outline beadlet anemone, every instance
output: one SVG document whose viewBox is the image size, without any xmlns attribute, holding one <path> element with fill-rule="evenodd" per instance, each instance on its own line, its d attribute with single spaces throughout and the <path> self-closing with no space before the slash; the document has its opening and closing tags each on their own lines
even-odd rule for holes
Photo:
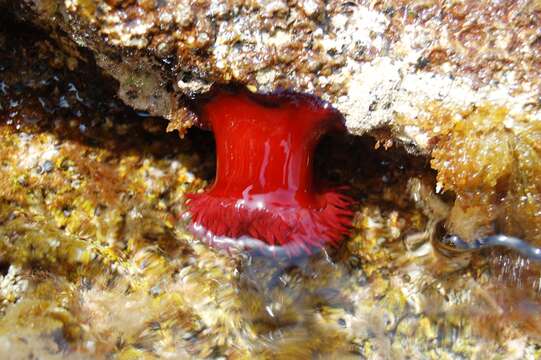
<svg viewBox="0 0 541 360">
<path fill-rule="evenodd" d="M 205 97 L 197 100 L 193 106 L 202 127 L 209 129 L 214 133 L 217 157 L 216 178 L 205 192 L 188 195 L 187 207 L 191 218 L 191 230 L 216 246 L 239 242 L 248 247 L 263 247 L 272 252 L 285 251 L 289 255 L 308 253 L 327 244 L 335 245 L 348 233 L 352 223 L 351 198 L 342 193 L 342 189 L 328 188 L 314 179 L 313 170 L 314 151 L 322 136 L 332 132 L 346 132 L 343 117 L 328 104 L 311 95 L 288 92 L 281 92 L 269 94 L 254 94 L 239 86 L 231 87 L 215 86 Z"/>
</svg>

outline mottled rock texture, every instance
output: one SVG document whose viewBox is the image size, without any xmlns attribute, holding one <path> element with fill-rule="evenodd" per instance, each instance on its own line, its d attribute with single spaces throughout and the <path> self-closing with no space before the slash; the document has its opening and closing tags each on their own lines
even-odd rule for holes
<svg viewBox="0 0 541 360">
<path fill-rule="evenodd" d="M 95 1 L 81 0 L 2 0 L 3 4 L 21 17 L 29 19 L 57 35 L 69 37 L 78 44 L 91 50 L 100 66 L 119 81 L 121 98 L 130 106 L 173 120 L 172 127 L 180 128 L 191 125 L 193 119 L 183 108 L 182 96 L 206 91 L 212 83 L 237 81 L 256 91 L 271 91 L 282 88 L 314 93 L 330 101 L 346 116 L 348 127 L 353 134 L 361 134 L 378 127 L 390 126 L 398 138 L 422 151 L 427 150 L 431 139 L 415 125 L 404 127 L 395 121 L 397 113 L 412 118 L 426 111 L 427 100 L 440 101 L 451 107 L 466 108 L 493 100 L 507 106 L 515 113 L 529 112 L 539 118 L 541 57 L 541 4 L 538 0 L 470 1 L 318 1 L 196 1 L 168 0 Z"/>
</svg>

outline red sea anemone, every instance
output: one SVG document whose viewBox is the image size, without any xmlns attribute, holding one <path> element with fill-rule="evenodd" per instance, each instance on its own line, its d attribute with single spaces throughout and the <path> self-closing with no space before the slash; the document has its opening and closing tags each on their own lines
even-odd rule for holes
<svg viewBox="0 0 541 360">
<path fill-rule="evenodd" d="M 342 116 L 329 105 L 310 95 L 287 92 L 264 95 L 251 93 L 245 89 L 219 87 L 212 90 L 208 96 L 197 102 L 195 109 L 202 126 L 210 129 L 214 132 L 217 155 L 217 168 L 215 181 L 205 192 L 188 195 L 187 207 L 191 216 L 192 229 L 213 243 L 219 243 L 226 239 L 230 241 L 243 242 L 249 246 L 268 244 L 266 248 L 274 252 L 278 249 L 285 249 L 289 255 L 309 252 L 326 244 L 337 244 L 350 229 L 352 220 L 351 199 L 335 189 L 325 189 L 313 179 L 313 158 L 316 146 L 323 135 L 332 132 L 344 132 L 345 128 Z"/>
</svg>

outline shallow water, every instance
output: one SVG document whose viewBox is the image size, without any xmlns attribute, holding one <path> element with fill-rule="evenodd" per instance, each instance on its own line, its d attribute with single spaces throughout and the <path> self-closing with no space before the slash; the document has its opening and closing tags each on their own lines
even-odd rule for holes
<svg viewBox="0 0 541 360">
<path fill-rule="evenodd" d="M 396 146 L 384 150 L 385 131 L 373 138 L 327 138 L 318 148 L 316 174 L 328 181 L 350 185 L 350 193 L 357 201 L 353 234 L 338 247 L 301 257 L 265 256 L 258 252 L 213 249 L 191 235 L 183 218 L 185 194 L 202 188 L 212 179 L 215 163 L 211 134 L 192 129 L 182 141 L 175 133 L 165 133 L 166 121 L 136 113 L 122 105 L 88 59 L 65 55 L 49 39 L 37 37 L 30 29 L 20 28 L 16 31 L 3 29 L 0 35 L 0 135 L 1 139 L 0 210 L 0 353 L 3 357 L 70 358 L 302 358 L 534 358 L 539 357 L 539 268 L 526 260 L 498 250 L 449 259 L 433 250 L 428 237 L 435 211 L 427 202 L 412 200 L 411 178 L 416 179 L 429 193 L 436 183 L 426 158 L 412 156 Z"/>
</svg>

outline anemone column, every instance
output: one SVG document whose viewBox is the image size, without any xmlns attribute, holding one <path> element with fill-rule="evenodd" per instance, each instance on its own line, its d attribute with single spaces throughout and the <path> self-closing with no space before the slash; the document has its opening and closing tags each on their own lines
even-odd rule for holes
<svg viewBox="0 0 541 360">
<path fill-rule="evenodd" d="M 205 229 L 212 236 L 225 236 L 231 238 L 250 237 L 275 246 L 287 246 L 290 252 L 309 251 L 315 247 L 337 243 L 351 227 L 351 199 L 332 189 L 322 189 L 313 179 L 313 157 L 316 145 L 324 134 L 335 131 L 345 131 L 343 119 L 333 108 L 312 96 L 287 92 L 267 95 L 253 94 L 243 89 L 230 89 L 218 88 L 197 104 L 197 111 L 203 126 L 210 128 L 214 132 L 217 152 L 217 168 L 215 181 L 204 193 L 190 194 L 187 204 L 193 227 Z"/>
</svg>

